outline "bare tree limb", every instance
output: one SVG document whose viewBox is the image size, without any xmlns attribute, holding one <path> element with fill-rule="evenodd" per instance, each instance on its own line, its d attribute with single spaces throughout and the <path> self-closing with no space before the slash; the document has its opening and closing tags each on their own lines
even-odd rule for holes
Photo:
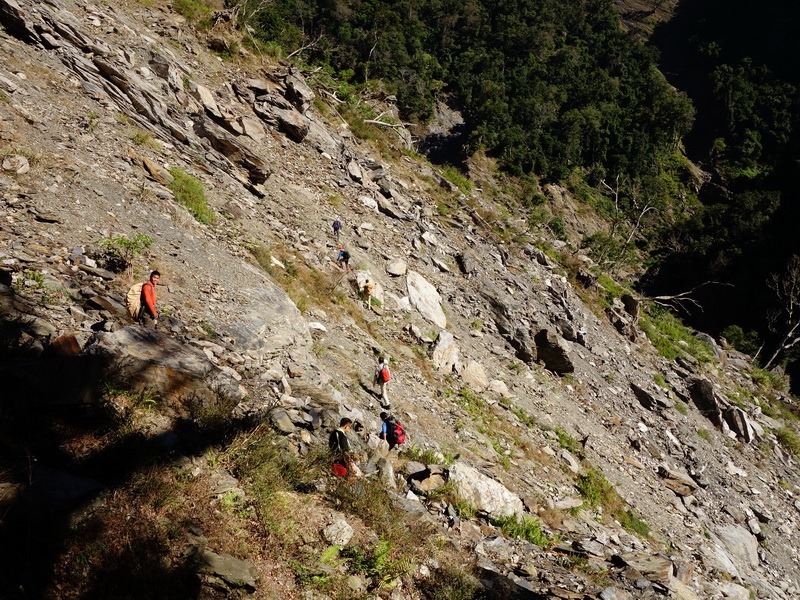
<svg viewBox="0 0 800 600">
<path fill-rule="evenodd" d="M 658 305 L 673 308 L 678 308 L 688 314 L 687 306 L 693 306 L 703 312 L 703 307 L 697 299 L 691 296 L 700 289 L 708 285 L 719 285 L 733 287 L 732 284 L 714 281 L 706 281 L 689 290 L 672 295 L 647 296 L 644 298 Z"/>
</svg>

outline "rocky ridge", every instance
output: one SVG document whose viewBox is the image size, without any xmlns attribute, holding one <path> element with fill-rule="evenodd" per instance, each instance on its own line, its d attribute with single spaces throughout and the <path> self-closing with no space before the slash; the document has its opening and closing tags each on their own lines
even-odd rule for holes
<svg viewBox="0 0 800 600">
<path fill-rule="evenodd" d="M 490 205 L 478 190 L 460 199 L 461 210 L 444 217 L 436 211 L 435 187 L 447 184 L 433 168 L 399 153 L 409 140 L 399 138 L 391 161 L 335 123 L 335 113 L 315 104 L 316 94 L 300 72 L 285 66 L 221 62 L 204 50 L 179 16 L 142 5 L 0 0 L 1 154 L 0 303 L 4 321 L 22 320 L 22 341 L 36 359 L 0 365 L 7 388 L 33 404 L 81 405 L 94 398 L 97 372 L 110 360 L 124 364 L 127 378 L 177 408 L 187 395 L 210 404 L 222 389 L 242 419 L 270 422 L 299 455 L 325 443 L 327 431 L 342 415 L 357 419 L 370 431 L 379 431 L 377 399 L 368 390 L 376 354 L 392 356 L 392 409 L 406 424 L 414 446 L 460 455 L 450 469 L 389 459 L 376 446 L 369 469 L 379 472 L 405 510 L 431 516 L 456 547 L 473 557 L 496 597 L 589 598 L 795 598 L 798 594 L 798 541 L 795 461 L 774 440 L 783 424 L 761 413 L 757 404 L 732 402 L 742 390 L 755 390 L 746 358 L 713 346 L 719 356 L 704 364 L 686 354 L 674 362 L 660 357 L 639 328 L 637 302 L 627 297 L 595 315 L 551 257 L 534 245 L 501 243 L 486 229 L 478 208 Z M 99 238 L 140 233 L 153 237 L 149 265 L 165 274 L 160 300 L 167 316 L 156 334 L 130 326 L 121 300 L 132 278 L 99 267 L 90 252 Z M 652 537 L 636 537 L 597 508 L 566 512 L 582 505 L 574 482 L 593 468 L 601 471 L 653 530 Z M 260 597 L 270 597 L 252 562 L 212 552 L 209 540 L 189 541 L 205 574 Z M 504 536 L 487 522 L 488 516 L 542 514 L 564 510 L 564 520 L 547 524 L 561 541 L 548 549 Z M 202 180 L 217 218 L 213 226 L 198 223 L 169 190 L 175 166 Z M 290 268 L 324 274 L 335 284 L 318 294 L 358 299 L 359 281 L 372 281 L 372 294 L 343 310 L 293 286 Z M 42 467 L 33 476 L 63 502 L 94 497 L 102 486 Z M 449 480 L 485 519 L 461 519 L 447 503 L 425 499 L 425 493 Z M 340 214 L 355 270 L 351 278 L 339 276 L 329 223 Z M 176 409 L 149 420 L 142 431 L 174 447 Z M 580 557 L 609 575 L 605 585 L 563 565 L 566 557 Z M 347 518 L 319 535 L 331 544 L 346 545 Z M 420 597 L 413 581 L 424 577 L 424 568 L 392 592 L 393 597 Z M 4 486 L 4 497 L 21 499 L 32 492 L 13 476 Z M 238 487 L 225 473 L 207 466 L 204 473 Z M 588 275 L 578 284 L 597 295 L 597 283 Z M 563 444 L 563 433 L 583 445 Z"/>
</svg>

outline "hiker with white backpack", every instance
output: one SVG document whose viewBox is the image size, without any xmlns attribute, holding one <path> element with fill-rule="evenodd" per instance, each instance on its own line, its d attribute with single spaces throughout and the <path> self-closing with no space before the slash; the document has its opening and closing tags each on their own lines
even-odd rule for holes
<svg viewBox="0 0 800 600">
<path fill-rule="evenodd" d="M 156 287 L 160 280 L 160 273 L 155 270 L 152 271 L 148 280 L 142 284 L 136 284 L 130 288 L 126 296 L 126 305 L 130 314 L 133 319 L 143 326 L 149 329 L 155 329 L 157 325 L 159 317 L 159 312 L 157 306 Z"/>
</svg>

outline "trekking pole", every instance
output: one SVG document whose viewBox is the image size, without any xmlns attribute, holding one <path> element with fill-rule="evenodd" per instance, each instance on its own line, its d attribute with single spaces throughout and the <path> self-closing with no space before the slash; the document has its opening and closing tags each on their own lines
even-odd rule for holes
<svg viewBox="0 0 800 600">
<path fill-rule="evenodd" d="M 329 292 L 329 294 L 333 292 L 336 287 L 337 287 L 346 276 L 348 272 L 344 272 L 341 276 L 331 288 Z"/>
</svg>

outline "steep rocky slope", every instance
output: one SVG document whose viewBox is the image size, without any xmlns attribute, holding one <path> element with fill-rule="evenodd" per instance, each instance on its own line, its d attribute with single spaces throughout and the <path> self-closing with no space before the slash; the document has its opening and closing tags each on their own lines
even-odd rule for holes
<svg viewBox="0 0 800 600">
<path fill-rule="evenodd" d="M 332 480 L 312 459 L 341 415 L 351 417 L 373 433 L 381 427 L 371 378 L 377 355 L 392 358 L 391 409 L 408 428 L 411 451 L 387 453 L 373 436 L 364 438 L 370 466 L 411 521 L 428 522 L 450 551 L 419 556 L 384 588 L 375 573 L 349 578 L 343 596 L 437 597 L 434 573 L 448 556 L 473 565 L 491 597 L 572 598 L 793 598 L 798 596 L 797 463 L 775 440 L 790 424 L 759 409 L 790 400 L 755 384 L 748 361 L 710 343 L 700 361 L 688 351 L 703 344 L 673 340 L 678 359 L 665 360 L 642 332 L 637 301 L 615 299 L 592 273 L 592 260 L 539 235 L 516 231 L 487 187 L 463 194 L 432 167 L 404 150 L 409 140 L 390 131 L 373 143 L 355 137 L 337 114 L 335 97 L 314 91 L 299 71 L 247 55 L 224 61 L 208 51 L 179 15 L 149 5 L 1 0 L 0 97 L 2 320 L 17 353 L 5 353 L 3 497 L 4 550 L 41 547 L 21 534 L 26 502 L 44 511 L 73 509 L 71 528 L 98 514 L 110 521 L 127 511 L 115 491 L 135 476 L 106 467 L 108 435 L 96 433 L 46 440 L 8 429 L 24 414 L 47 436 L 60 433 L 62 415 L 90 415 L 99 398 L 107 399 L 160 463 L 180 469 L 194 494 L 183 509 L 196 523 L 171 518 L 171 544 L 158 568 L 199 584 L 181 590 L 188 596 L 318 597 L 316 587 L 274 549 L 257 546 L 250 512 L 220 512 L 225 501 L 247 504 L 258 493 L 233 477 L 214 456 L 228 456 L 267 427 L 281 433 L 280 446 L 307 460 L 314 484 L 303 496 L 286 496 L 299 545 L 320 556 L 329 545 L 375 544 L 374 525 L 328 501 Z M 4 593 L 72 597 L 81 575 L 56 557 L 21 556 L 3 574 Z M 149 334 L 130 324 L 121 302 L 129 285 L 154 267 L 162 271 L 160 332 Z M 100 239 L 149 235 L 154 243 L 120 274 L 104 268 Z M 174 179 L 183 172 L 200 181 L 216 219 L 204 225 L 176 200 Z M 242 437 L 219 439 L 180 427 L 231 406 Z M 550 542 L 536 545 L 501 532 L 502 516 L 539 515 Z M 354 271 L 348 275 L 337 269 L 330 222 L 339 215 Z M 110 391 L 109 363 L 116 377 L 140 395 Z M 177 572 L 188 547 L 197 556 L 190 573 Z M 447 480 L 454 494 L 431 494 Z M 371 298 L 360 293 L 366 278 L 373 283 Z M 213 526 L 222 513 L 236 526 Z M 32 587 L 27 570 L 44 578 Z"/>
</svg>

